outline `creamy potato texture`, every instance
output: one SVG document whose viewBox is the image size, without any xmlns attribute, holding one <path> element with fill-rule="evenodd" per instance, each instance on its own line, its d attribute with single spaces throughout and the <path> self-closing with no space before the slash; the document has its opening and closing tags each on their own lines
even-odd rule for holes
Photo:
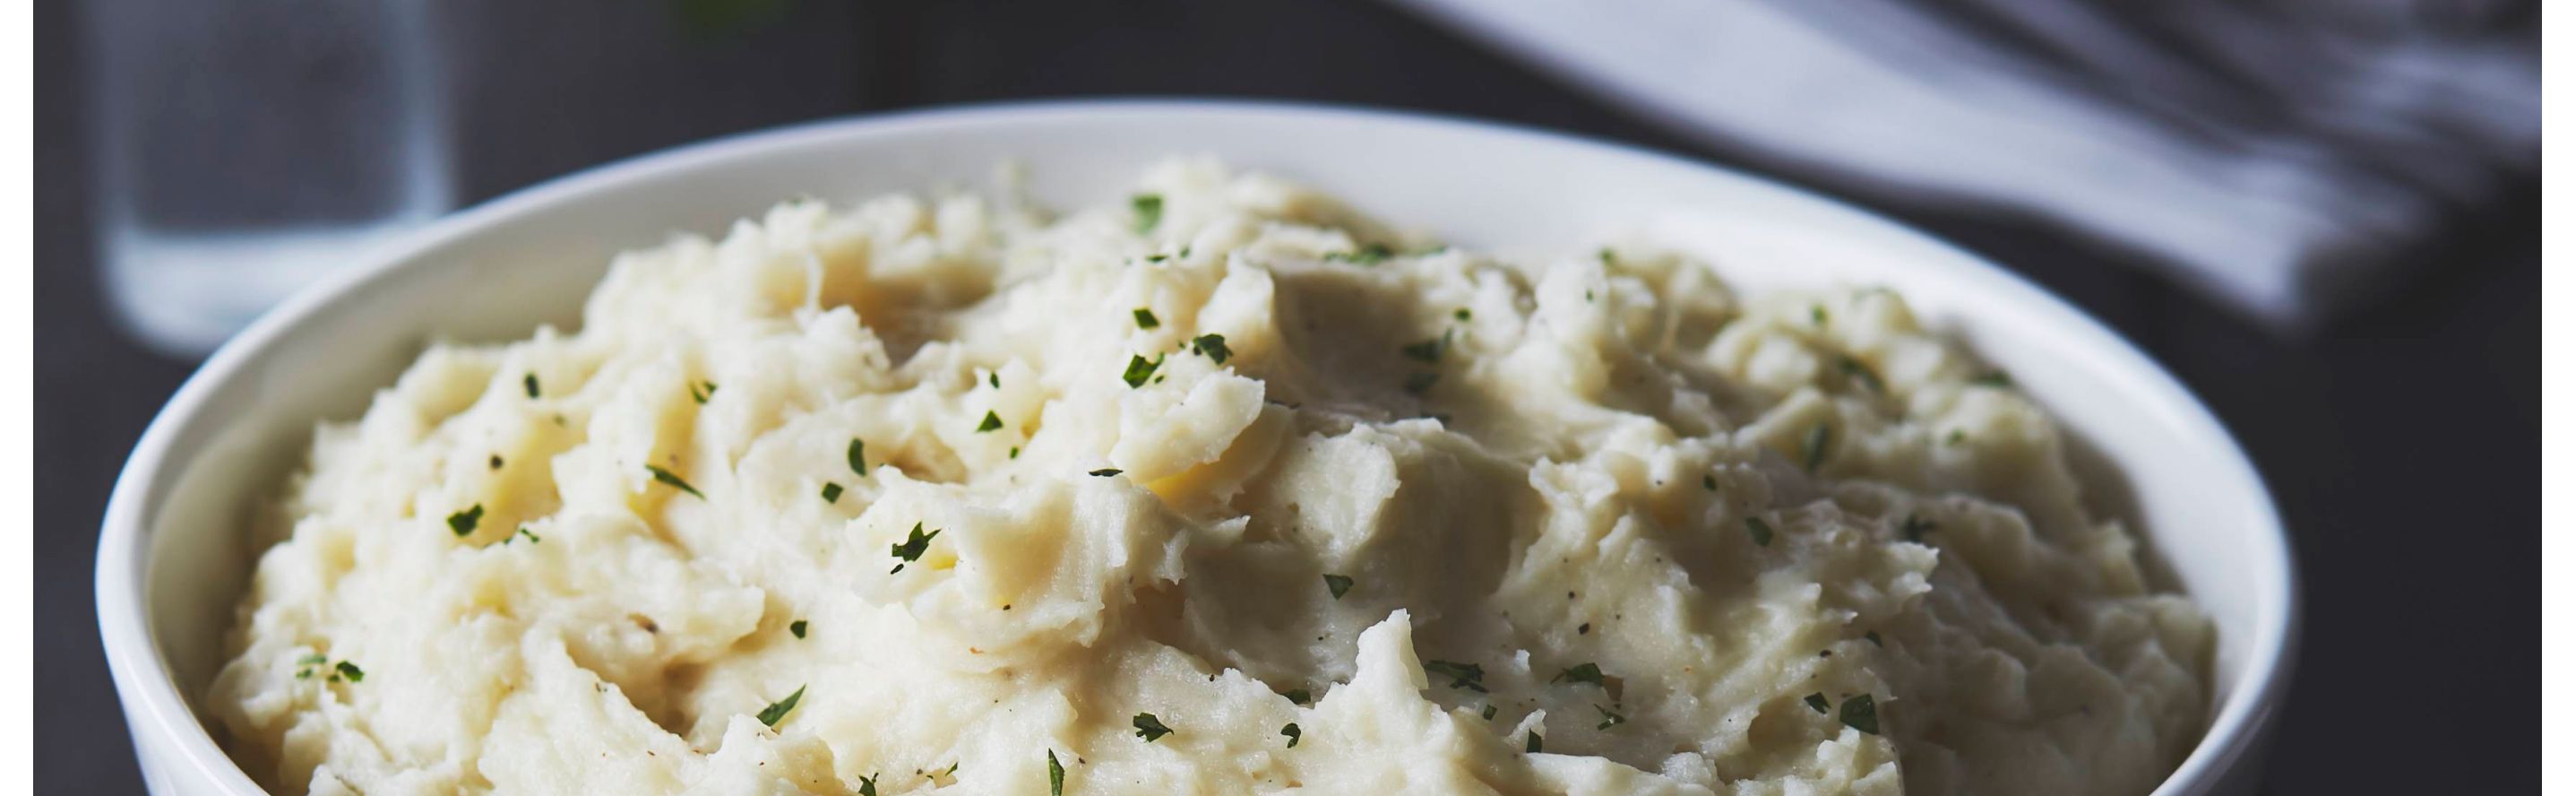
<svg viewBox="0 0 2576 796">
<path fill-rule="evenodd" d="M 1921 329 L 1899 295 L 1868 289 L 1738 298 L 1703 265 L 1653 251 L 1570 246 L 1563 257 L 1507 261 L 1391 232 L 1322 195 L 1206 162 L 1174 161 L 1148 172 L 1132 201 L 1054 217 L 1007 200 L 884 198 L 847 210 L 790 202 L 727 233 L 621 256 L 585 307 L 580 327 L 504 345 L 435 345 L 355 423 L 326 424 L 259 535 L 266 548 L 206 705 L 236 758 L 271 788 L 307 793 L 1050 793 L 1084 794 L 1311 793 L 2142 794 L 2193 746 L 2205 721 L 2211 628 L 2189 602 L 2146 585 L 2128 532 L 2087 512 L 2052 421 L 2000 376 Z"/>
</svg>

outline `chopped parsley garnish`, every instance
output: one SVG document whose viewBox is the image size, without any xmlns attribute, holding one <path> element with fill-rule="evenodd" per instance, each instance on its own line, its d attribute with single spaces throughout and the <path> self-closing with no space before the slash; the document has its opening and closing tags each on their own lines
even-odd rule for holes
<svg viewBox="0 0 2576 796">
<path fill-rule="evenodd" d="M 690 386 L 691 397 L 697 404 L 704 405 L 716 393 L 717 385 L 710 381 L 702 381 Z"/>
<path fill-rule="evenodd" d="M 877 780 L 881 773 L 862 777 L 859 792 L 860 796 L 880 796 L 877 790 Z"/>
<path fill-rule="evenodd" d="M 1996 388 L 2010 388 L 2015 384 L 2008 374 L 1999 370 L 1993 370 L 1968 380 L 1970 384 Z"/>
<path fill-rule="evenodd" d="M 1865 632 L 1864 637 L 1867 641 L 1877 647 L 1884 648 L 1883 640 L 1878 632 L 1873 630 Z"/>
<path fill-rule="evenodd" d="M 1003 422 L 994 411 L 988 410 L 986 415 L 976 428 L 977 433 L 984 433 L 998 430 L 1003 427 Z"/>
<path fill-rule="evenodd" d="M 800 619 L 790 623 L 789 628 L 791 633 L 795 638 L 802 639 L 807 637 L 808 621 Z"/>
<path fill-rule="evenodd" d="M 704 499 L 704 495 L 678 476 L 658 466 L 647 464 L 646 467 L 654 480 L 679 489 L 691 495 Z"/>
<path fill-rule="evenodd" d="M 1209 358 L 1214 364 L 1223 365 L 1232 354 L 1221 334 L 1205 334 L 1192 339 L 1190 345 L 1193 351 Z"/>
<path fill-rule="evenodd" d="M 1966 434 L 1964 430 L 1960 429 L 1953 429 L 1946 438 L 1946 444 L 1955 446 L 1966 441 Z"/>
<path fill-rule="evenodd" d="M 523 387 L 528 398 L 532 399 L 539 398 L 541 394 L 538 378 L 531 372 L 523 376 Z"/>
<path fill-rule="evenodd" d="M 1616 263 L 1617 259 L 1615 254 L 1611 248 L 1607 247 L 1603 247 L 1596 252 L 1597 259 L 1605 265 L 1611 265 Z"/>
<path fill-rule="evenodd" d="M 354 683 L 362 682 L 365 674 L 358 666 L 351 662 L 344 660 L 334 665 L 334 673 L 331 678 L 333 680 Z"/>
<path fill-rule="evenodd" d="M 1542 735 L 1534 728 L 1529 731 L 1526 739 L 1524 749 L 1525 753 L 1534 754 L 1542 752 Z"/>
<path fill-rule="evenodd" d="M 1801 456 L 1804 469 L 1811 473 L 1817 471 L 1827 455 L 1831 438 L 1831 426 L 1820 424 L 1810 429 L 1805 435 L 1801 444 Z"/>
<path fill-rule="evenodd" d="M 1417 395 L 1423 394 L 1438 382 L 1440 374 L 1433 372 L 1421 372 L 1408 375 L 1403 384 L 1405 391 Z"/>
<path fill-rule="evenodd" d="M 1087 474 L 1097 477 L 1112 477 L 1121 474 L 1123 470 L 1112 468 L 1103 468 L 1091 471 Z"/>
<path fill-rule="evenodd" d="M 1163 197 L 1158 194 L 1142 194 L 1131 197 L 1131 206 L 1134 216 L 1134 233 L 1141 235 L 1150 233 L 1156 229 L 1161 221 L 1163 210 Z"/>
<path fill-rule="evenodd" d="M 1297 705 L 1307 705 L 1312 703 L 1313 698 L 1309 690 L 1301 688 L 1290 690 L 1282 695 Z"/>
<path fill-rule="evenodd" d="M 488 461 L 489 469 L 498 470 L 504 466 L 504 458 L 496 454 L 490 456 Z"/>
<path fill-rule="evenodd" d="M 1758 517 L 1744 517 L 1744 523 L 1751 537 L 1758 546 L 1768 546 L 1774 538 L 1774 532 L 1770 525 Z"/>
<path fill-rule="evenodd" d="M 1603 716 L 1602 721 L 1596 726 L 1596 730 L 1606 730 L 1613 726 L 1623 723 L 1627 720 L 1625 716 L 1602 707 L 1595 705 L 1595 709 Z"/>
<path fill-rule="evenodd" d="M 987 377 L 987 381 L 990 386 L 995 389 L 999 389 L 998 371 L 988 371 Z"/>
<path fill-rule="evenodd" d="M 1825 308 L 1821 304 L 1811 305 L 1810 318 L 1814 325 L 1822 326 L 1827 322 L 1828 316 Z"/>
<path fill-rule="evenodd" d="M 467 509 L 453 513 L 445 520 L 456 536 L 462 537 L 471 534 L 477 527 L 484 513 L 483 505 L 478 503 Z"/>
<path fill-rule="evenodd" d="M 1131 359 L 1122 375 L 1122 379 L 1133 389 L 1140 387 L 1150 379 L 1163 360 L 1161 355 L 1150 361 L 1139 355 L 1131 355 Z"/>
<path fill-rule="evenodd" d="M 1355 580 L 1348 576 L 1332 574 L 1323 574 L 1322 578 L 1333 598 L 1339 600 L 1351 589 Z"/>
<path fill-rule="evenodd" d="M 1048 776 L 1051 796 L 1063 796 L 1064 789 L 1065 771 L 1054 752 L 1050 749 L 1047 753 Z"/>
<path fill-rule="evenodd" d="M 1368 243 L 1351 252 L 1338 252 L 1325 254 L 1325 259 L 1329 261 L 1340 261 L 1363 265 L 1375 265 L 1394 255 L 1393 250 L 1382 243 Z"/>
<path fill-rule="evenodd" d="M 1586 662 L 1562 671 L 1548 682 L 1565 682 L 1579 684 L 1588 683 L 1592 685 L 1606 687 L 1603 673 L 1596 663 Z"/>
<path fill-rule="evenodd" d="M 1497 715 L 1497 707 L 1493 704 L 1489 703 L 1484 705 L 1481 711 L 1481 715 L 1483 719 L 1490 721 Z"/>
<path fill-rule="evenodd" d="M 1716 492 L 1718 489 L 1717 483 L 1712 474 L 1703 476 L 1702 484 L 1705 490 L 1711 492 Z"/>
<path fill-rule="evenodd" d="M 898 563 L 888 574 L 899 573 L 907 563 L 917 561 L 926 551 L 931 540 L 939 534 L 942 530 L 931 530 L 927 535 L 923 533 L 924 524 L 917 522 L 910 531 L 905 542 L 891 546 L 891 554 L 906 563 Z"/>
<path fill-rule="evenodd" d="M 1159 328 L 1159 320 L 1149 308 L 1138 308 L 1133 311 L 1133 317 L 1138 328 L 1148 330 Z"/>
<path fill-rule="evenodd" d="M 1133 718 L 1132 723 L 1138 737 L 1149 743 L 1156 741 L 1160 738 L 1173 732 L 1170 728 L 1164 725 L 1153 713 L 1139 713 Z"/>
<path fill-rule="evenodd" d="M 1838 358 L 1837 365 L 1846 378 L 1858 383 L 1872 391 L 1882 393 L 1886 392 L 1884 382 L 1867 365 L 1852 357 L 1846 355 Z"/>
<path fill-rule="evenodd" d="M 834 482 L 825 482 L 820 491 L 821 497 L 829 503 L 836 503 L 838 499 L 844 492 L 844 487 Z"/>
<path fill-rule="evenodd" d="M 1470 310 L 1466 308 L 1458 308 L 1452 314 L 1454 319 L 1462 322 L 1471 320 L 1472 314 Z"/>
<path fill-rule="evenodd" d="M 805 690 L 805 686 L 801 686 L 785 698 L 768 706 L 758 713 L 756 718 L 765 725 L 774 729 L 796 706 Z"/>
<path fill-rule="evenodd" d="M 1907 541 L 1917 543 L 1922 541 L 1923 534 L 1937 529 L 1937 523 L 1914 514 L 1908 514 L 1901 524 L 1899 530 L 1900 535 Z"/>
<path fill-rule="evenodd" d="M 1806 695 L 1803 700 L 1807 705 L 1820 714 L 1828 714 L 1830 709 L 1830 702 L 1821 692 Z"/>
<path fill-rule="evenodd" d="M 1423 362 L 1437 364 L 1450 345 L 1453 331 L 1445 332 L 1439 337 L 1427 339 L 1403 346 L 1400 351 L 1404 356 Z"/>
<path fill-rule="evenodd" d="M 1479 664 L 1462 664 L 1453 662 L 1436 660 L 1425 660 L 1422 664 L 1426 674 L 1449 678 L 1448 687 L 1483 693 L 1488 691 L 1481 681 L 1483 672 Z"/>
<path fill-rule="evenodd" d="M 1021 448 L 1014 446 L 1009 449 L 1008 458 L 1014 460 L 1018 458 L 1021 452 Z"/>
<path fill-rule="evenodd" d="M 1872 695 L 1863 694 L 1846 700 L 1840 707 L 1839 716 L 1841 723 L 1867 734 L 1875 735 L 1880 733 L 1880 729 Z"/>
<path fill-rule="evenodd" d="M 297 661 L 298 670 L 295 675 L 298 679 L 308 679 L 313 676 L 317 668 L 327 663 L 327 656 L 317 653 L 304 656 Z"/>
<path fill-rule="evenodd" d="M 1295 748 L 1303 733 L 1297 724 L 1292 722 L 1286 725 L 1280 730 L 1280 734 L 1288 738 L 1286 748 Z"/>
<path fill-rule="evenodd" d="M 539 543 L 543 540 L 524 526 L 520 526 L 516 530 L 512 538 L 523 537 L 527 538 L 532 543 Z M 512 539 L 505 539 L 504 542 L 506 543 Z"/>
</svg>

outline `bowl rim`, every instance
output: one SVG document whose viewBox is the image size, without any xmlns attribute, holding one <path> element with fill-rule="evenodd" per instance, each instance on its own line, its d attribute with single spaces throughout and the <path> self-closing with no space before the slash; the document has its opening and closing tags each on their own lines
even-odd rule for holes
<svg viewBox="0 0 2576 796">
<path fill-rule="evenodd" d="M 2214 439 L 2233 480 L 2248 482 L 2263 526 L 2252 528 L 2276 578 L 2257 595 L 2280 609 L 2257 614 L 2246 663 L 2191 753 L 2153 791 L 2154 796 L 2199 793 L 2219 783 L 2255 751 L 2281 705 L 2296 658 L 2303 610 L 2294 550 L 2267 483 L 2225 425 L 2166 369 L 2123 336 L 2066 300 L 1982 255 L 1831 194 L 1650 147 L 1511 123 L 1416 110 L 1296 101 L 1174 97 L 1110 97 L 982 102 L 833 117 L 727 135 L 604 163 L 543 181 L 454 212 L 356 258 L 356 264 L 317 280 L 264 314 L 213 352 L 157 412 L 119 472 L 103 517 L 95 574 L 95 607 L 114 684 L 148 782 L 156 749 L 172 743 L 189 773 L 237 795 L 265 793 L 218 744 L 181 692 L 144 615 L 146 504 L 169 487 L 173 444 L 198 419 L 211 395 L 267 349 L 324 308 L 395 271 L 428 263 L 420 255 L 530 211 L 641 181 L 655 175 L 846 136 L 901 133 L 914 128 L 1031 122 L 1053 117 L 1104 114 L 1308 117 L 1425 128 L 1451 134 L 1610 151 L 1668 168 L 1707 172 L 1786 200 L 1803 202 L 1913 245 L 1944 251 L 1999 278 L 1998 289 L 2026 294 L 2052 321 L 2093 338 L 2147 376 L 2148 400 L 2168 404 L 2197 433 Z"/>
</svg>

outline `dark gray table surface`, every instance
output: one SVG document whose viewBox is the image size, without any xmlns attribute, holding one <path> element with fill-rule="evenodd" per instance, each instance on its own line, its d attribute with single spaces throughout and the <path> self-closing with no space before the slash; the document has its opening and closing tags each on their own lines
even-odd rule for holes
<svg viewBox="0 0 2576 796">
<path fill-rule="evenodd" d="M 2264 471 L 2295 535 L 2308 604 L 2303 653 L 2268 771 L 2270 793 L 2530 793 L 2538 788 L 2537 683 L 2539 192 L 2534 179 L 2486 208 L 2463 209 L 2449 234 L 2417 254 L 2429 263 L 2393 297 L 2300 344 L 2280 341 L 2122 262 L 2123 257 L 2013 219 L 1922 206 L 1881 209 L 1995 258 L 2085 307 L 2150 352 L 2215 408 Z M 892 1 L 791 3 L 784 18 L 738 30 L 674 34 L 669 15 L 618 12 L 645 4 L 454 0 L 434 30 L 450 53 L 463 195 L 472 201 L 594 163 L 727 132 L 816 117 L 1001 98 L 1130 94 L 1276 97 L 1420 109 L 1564 129 L 1742 166 L 1741 156 L 1684 142 L 1393 8 L 1359 0 L 1211 4 L 1164 0 L 1046 3 Z M 77 13 L 65 0 L 37 3 L 35 590 L 36 792 L 137 793 L 140 782 L 100 652 L 90 590 L 97 523 L 113 477 L 142 428 L 195 363 L 148 354 L 109 324 L 96 281 L 87 206 Z"/>
</svg>

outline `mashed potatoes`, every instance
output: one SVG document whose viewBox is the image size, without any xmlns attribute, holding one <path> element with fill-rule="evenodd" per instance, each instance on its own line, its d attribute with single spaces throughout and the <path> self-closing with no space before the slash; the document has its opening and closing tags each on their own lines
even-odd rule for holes
<svg viewBox="0 0 2576 796">
<path fill-rule="evenodd" d="M 2122 528 L 2087 515 L 2052 422 L 2004 379 L 1919 329 L 1900 296 L 1876 289 L 1738 299 L 1701 265 L 1647 250 L 1585 249 L 1545 261 L 1509 262 L 1393 234 L 1315 193 L 1204 162 L 1153 169 L 1132 201 L 1052 219 L 1006 202 L 890 197 L 842 212 L 790 202 L 714 241 L 692 238 L 621 257 L 585 307 L 582 328 L 504 345 L 435 345 L 355 423 L 325 425 L 261 535 L 264 553 L 206 705 L 249 772 L 281 791 L 325 793 L 1320 793 L 2143 794 L 2199 737 L 2212 630 L 2186 599 L 2148 590 Z"/>
</svg>

